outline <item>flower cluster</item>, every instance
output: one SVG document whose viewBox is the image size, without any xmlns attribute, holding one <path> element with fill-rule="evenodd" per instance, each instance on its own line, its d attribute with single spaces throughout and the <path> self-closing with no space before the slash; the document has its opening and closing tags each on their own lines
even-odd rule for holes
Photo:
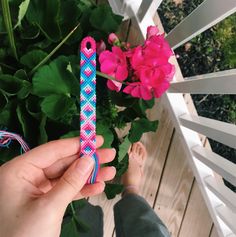
<svg viewBox="0 0 236 237">
<path fill-rule="evenodd" d="M 143 45 L 132 48 L 126 43 L 120 42 L 117 36 L 113 32 L 109 37 L 108 42 L 113 45 L 111 51 L 107 50 L 100 52 L 99 59 L 101 72 L 115 78 L 117 80 L 108 80 L 107 85 L 110 90 L 114 90 L 118 92 L 123 88 L 123 92 L 138 98 L 142 98 L 145 100 L 149 100 L 154 97 L 159 98 L 168 89 L 175 72 L 175 68 L 169 61 L 170 57 L 174 54 L 164 37 L 164 34 L 160 34 L 156 26 L 149 26 L 147 30 L 147 36 Z M 123 84 L 126 85 L 122 87 Z"/>
</svg>

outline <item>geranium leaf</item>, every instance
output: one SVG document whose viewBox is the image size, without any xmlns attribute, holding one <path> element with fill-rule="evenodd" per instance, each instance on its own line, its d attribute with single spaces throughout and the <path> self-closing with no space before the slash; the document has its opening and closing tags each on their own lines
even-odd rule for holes
<svg viewBox="0 0 236 237">
<path fill-rule="evenodd" d="M 76 130 L 77 131 L 69 131 L 71 132 L 64 134 L 66 135 L 64 135 L 59 138 L 69 138 L 78 137 L 80 135 L 80 131 Z"/>
<path fill-rule="evenodd" d="M 15 95 L 21 90 L 23 83 L 22 85 L 22 80 L 21 80 L 16 77 L 9 75 L 4 74 L 0 75 L 0 86 L 1 90 L 3 90 L 6 94 L 10 96 L 11 95 Z"/>
<path fill-rule="evenodd" d="M 32 95 L 31 95 L 27 98 L 26 103 L 26 108 L 29 114 L 33 117 L 37 119 L 40 119 L 41 117 L 41 113 L 42 113 L 40 105 L 42 100 L 42 99 L 36 96 Z"/>
<path fill-rule="evenodd" d="M 140 99 L 139 101 L 139 105 L 142 111 L 145 113 L 147 109 L 151 109 L 154 105 L 155 101 L 154 98 L 150 100 L 146 100 Z"/>
<path fill-rule="evenodd" d="M 94 28 L 99 29 L 97 30 L 103 31 L 107 33 L 112 32 L 116 32 L 122 20 L 122 17 L 114 14 L 111 9 L 109 5 L 105 4 L 97 7 L 93 10 L 91 15 L 90 18 L 90 22 Z"/>
<path fill-rule="evenodd" d="M 33 50 L 28 52 L 20 58 L 21 65 L 22 64 L 26 66 L 30 69 L 32 69 L 41 61 L 48 55 L 47 53 L 41 50 L 37 49 L 35 50 Z"/>
<path fill-rule="evenodd" d="M 20 99 L 24 99 L 28 96 L 32 89 L 32 84 L 29 82 L 25 80 L 22 80 L 22 86 L 19 92 L 17 93 L 17 97 Z"/>
<path fill-rule="evenodd" d="M 128 138 L 129 137 L 126 137 L 119 147 L 118 160 L 120 162 L 123 160 L 127 153 L 131 143 L 130 142 Z"/>
<path fill-rule="evenodd" d="M 63 95 L 52 95 L 45 97 L 41 104 L 42 111 L 50 118 L 56 120 L 60 118 L 65 115 L 68 111 L 74 104 L 74 103 L 73 99 L 67 96 Z"/>
<path fill-rule="evenodd" d="M 59 12 L 60 8 L 60 1 L 58 0 L 49 0 L 51 1 L 45 0 L 31 0 L 27 11 L 26 16 L 29 22 L 38 26 L 45 35 L 46 37 L 55 42 L 59 41 L 61 38 L 61 34 L 59 26 L 58 17 Z"/>
<path fill-rule="evenodd" d="M 6 96 L 1 92 L 1 89 L 0 91 L 0 112 L 4 109 L 8 102 L 8 100 Z"/>
<path fill-rule="evenodd" d="M 102 124 L 103 123 L 97 123 L 96 131 L 98 135 L 102 135 L 104 139 L 104 143 L 102 147 L 105 148 L 110 148 L 114 138 L 114 136 L 111 130 L 107 126 Z"/>
<path fill-rule="evenodd" d="M 53 61 L 48 65 L 42 66 L 35 74 L 32 81 L 33 83 L 33 93 L 41 97 L 43 97 L 48 96 L 52 94 L 58 94 L 69 95 L 67 94 L 79 95 L 80 91 L 80 86 L 79 81 L 75 77 L 67 68 L 69 61 L 67 57 L 62 56 Z"/>
<path fill-rule="evenodd" d="M 131 143 L 133 143 L 139 141 L 141 138 L 142 134 L 147 132 L 151 131 L 155 132 L 157 129 L 158 123 L 157 119 L 156 121 L 149 121 L 148 119 L 142 118 L 141 119 L 133 121 L 131 127 L 131 131 L 130 129 L 129 135 L 128 137 Z"/>
<path fill-rule="evenodd" d="M 14 75 L 16 77 L 23 80 L 27 80 L 25 81 L 29 80 L 29 79 L 25 70 L 21 69 L 19 69 L 19 71 L 18 69 Z"/>
<path fill-rule="evenodd" d="M 38 145 L 38 132 L 39 134 L 38 125 L 38 121 L 36 120 L 32 117 L 31 116 L 26 109 L 25 103 L 22 103 L 18 104 L 16 111 L 18 119 L 22 129 L 23 134 L 21 134 L 26 142 L 29 143 L 30 147 L 34 147 L 34 146 Z"/>
<path fill-rule="evenodd" d="M 73 217 L 72 216 L 69 220 L 68 222 L 68 220 L 64 222 L 63 223 L 60 237 L 77 237 L 79 236 L 77 228 L 76 223 Z"/>
<path fill-rule="evenodd" d="M 48 138 L 47 133 L 45 128 L 47 119 L 48 118 L 44 115 L 43 114 L 39 125 L 39 136 L 38 141 L 39 145 L 42 144 L 46 143 L 48 140 Z"/>
<path fill-rule="evenodd" d="M 122 192 L 124 188 L 124 186 L 119 184 L 106 184 L 105 191 L 105 193 L 108 199 L 112 199 L 118 194 Z"/>
<path fill-rule="evenodd" d="M 80 10 L 77 4 L 77 1 L 73 0 L 69 0 L 65 1 L 61 1 L 59 19 L 59 26 L 61 31 L 62 37 L 65 37 L 69 32 L 72 29 L 77 25 L 79 21 L 79 17 L 80 17 L 82 12 Z M 73 41 L 79 40 L 82 38 L 82 34 L 81 27 L 79 27 L 74 33 L 67 41 L 68 44 L 72 39 L 73 37 Z M 77 36 L 75 39 L 75 35 Z"/>
</svg>

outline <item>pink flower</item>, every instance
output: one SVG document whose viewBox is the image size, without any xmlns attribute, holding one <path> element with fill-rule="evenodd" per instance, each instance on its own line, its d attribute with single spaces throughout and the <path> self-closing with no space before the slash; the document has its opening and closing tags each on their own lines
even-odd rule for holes
<svg viewBox="0 0 236 237">
<path fill-rule="evenodd" d="M 147 29 L 146 39 L 148 39 L 153 36 L 158 34 L 159 31 L 157 27 L 155 26 L 149 26 Z"/>
<path fill-rule="evenodd" d="M 106 51 L 106 46 L 103 40 L 99 40 L 101 41 L 96 43 L 97 53 L 99 56 L 105 49 Z"/>
<path fill-rule="evenodd" d="M 173 51 L 171 49 L 169 45 L 164 38 L 164 34 L 160 35 L 157 35 L 158 31 L 156 27 L 148 27 L 147 39 L 143 46 L 139 46 L 133 49 L 128 51 L 127 56 L 131 65 L 133 74 L 134 82 L 129 84 L 122 92 L 130 94 L 134 97 L 142 98 L 148 100 L 153 97 L 159 98 L 169 87 L 169 83 L 172 79 L 174 75 L 175 71 L 175 66 L 169 63 L 169 58 L 173 55 Z"/>
<path fill-rule="evenodd" d="M 102 72 L 115 78 L 120 81 L 124 81 L 128 76 L 128 71 L 127 66 L 126 57 L 124 53 L 119 47 L 115 46 L 112 47 L 112 52 L 106 50 L 101 53 L 99 57 L 99 61 L 101 66 L 100 68 Z M 114 81 L 108 80 L 107 85 L 110 90 L 116 90 L 117 92 L 120 91 L 122 84 L 116 81 Z"/>
<path fill-rule="evenodd" d="M 119 42 L 119 39 L 115 33 L 111 33 L 110 35 L 109 33 L 108 39 L 108 43 L 112 45 L 114 45 Z"/>
</svg>

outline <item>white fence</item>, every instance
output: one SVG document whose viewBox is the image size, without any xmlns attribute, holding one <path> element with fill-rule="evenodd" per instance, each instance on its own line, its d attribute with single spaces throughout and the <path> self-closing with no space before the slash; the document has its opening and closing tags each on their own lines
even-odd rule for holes
<svg viewBox="0 0 236 237">
<path fill-rule="evenodd" d="M 234 125 L 190 114 L 186 104 L 182 93 L 203 94 L 236 94 L 236 70 L 229 70 L 220 72 L 196 76 L 180 82 L 174 80 L 168 92 L 164 95 L 163 102 L 169 107 L 176 125 L 176 129 L 178 129 L 186 146 L 189 157 L 189 161 L 201 191 L 219 235 L 223 237 L 236 237 L 236 194 L 234 193 L 223 184 L 222 180 L 215 177 L 214 171 L 236 186 L 236 165 L 211 151 L 203 147 L 198 134 L 199 133 L 225 144 L 236 149 L 236 126 Z M 206 0 L 169 33 L 166 37 L 173 49 L 178 47 L 222 20 L 236 11 L 236 0 Z M 139 27 L 141 35 L 145 38 L 147 26 L 154 25 L 153 17 L 162 1 L 163 0 L 108 0 L 114 12 L 133 19 Z"/>
</svg>

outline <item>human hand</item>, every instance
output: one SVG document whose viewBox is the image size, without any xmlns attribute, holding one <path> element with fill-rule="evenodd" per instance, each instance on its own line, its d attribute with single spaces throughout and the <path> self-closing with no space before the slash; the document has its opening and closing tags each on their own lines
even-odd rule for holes
<svg viewBox="0 0 236 237">
<path fill-rule="evenodd" d="M 103 192 L 105 186 L 104 181 L 113 179 L 116 171 L 114 167 L 105 167 L 100 170 L 95 184 L 86 184 L 94 166 L 94 162 L 92 158 L 88 157 L 83 157 L 77 160 L 80 150 L 80 145 L 79 138 L 70 138 L 50 142 L 33 149 L 26 153 L 13 159 L 0 167 L 0 237 L 58 237 L 60 234 L 63 216 L 67 206 L 71 201 L 98 194 Z M 115 156 L 115 149 L 98 149 L 97 152 L 100 159 L 100 163 L 106 163 L 112 161 Z M 103 138 L 97 135 L 97 148 L 103 144 Z"/>
</svg>

